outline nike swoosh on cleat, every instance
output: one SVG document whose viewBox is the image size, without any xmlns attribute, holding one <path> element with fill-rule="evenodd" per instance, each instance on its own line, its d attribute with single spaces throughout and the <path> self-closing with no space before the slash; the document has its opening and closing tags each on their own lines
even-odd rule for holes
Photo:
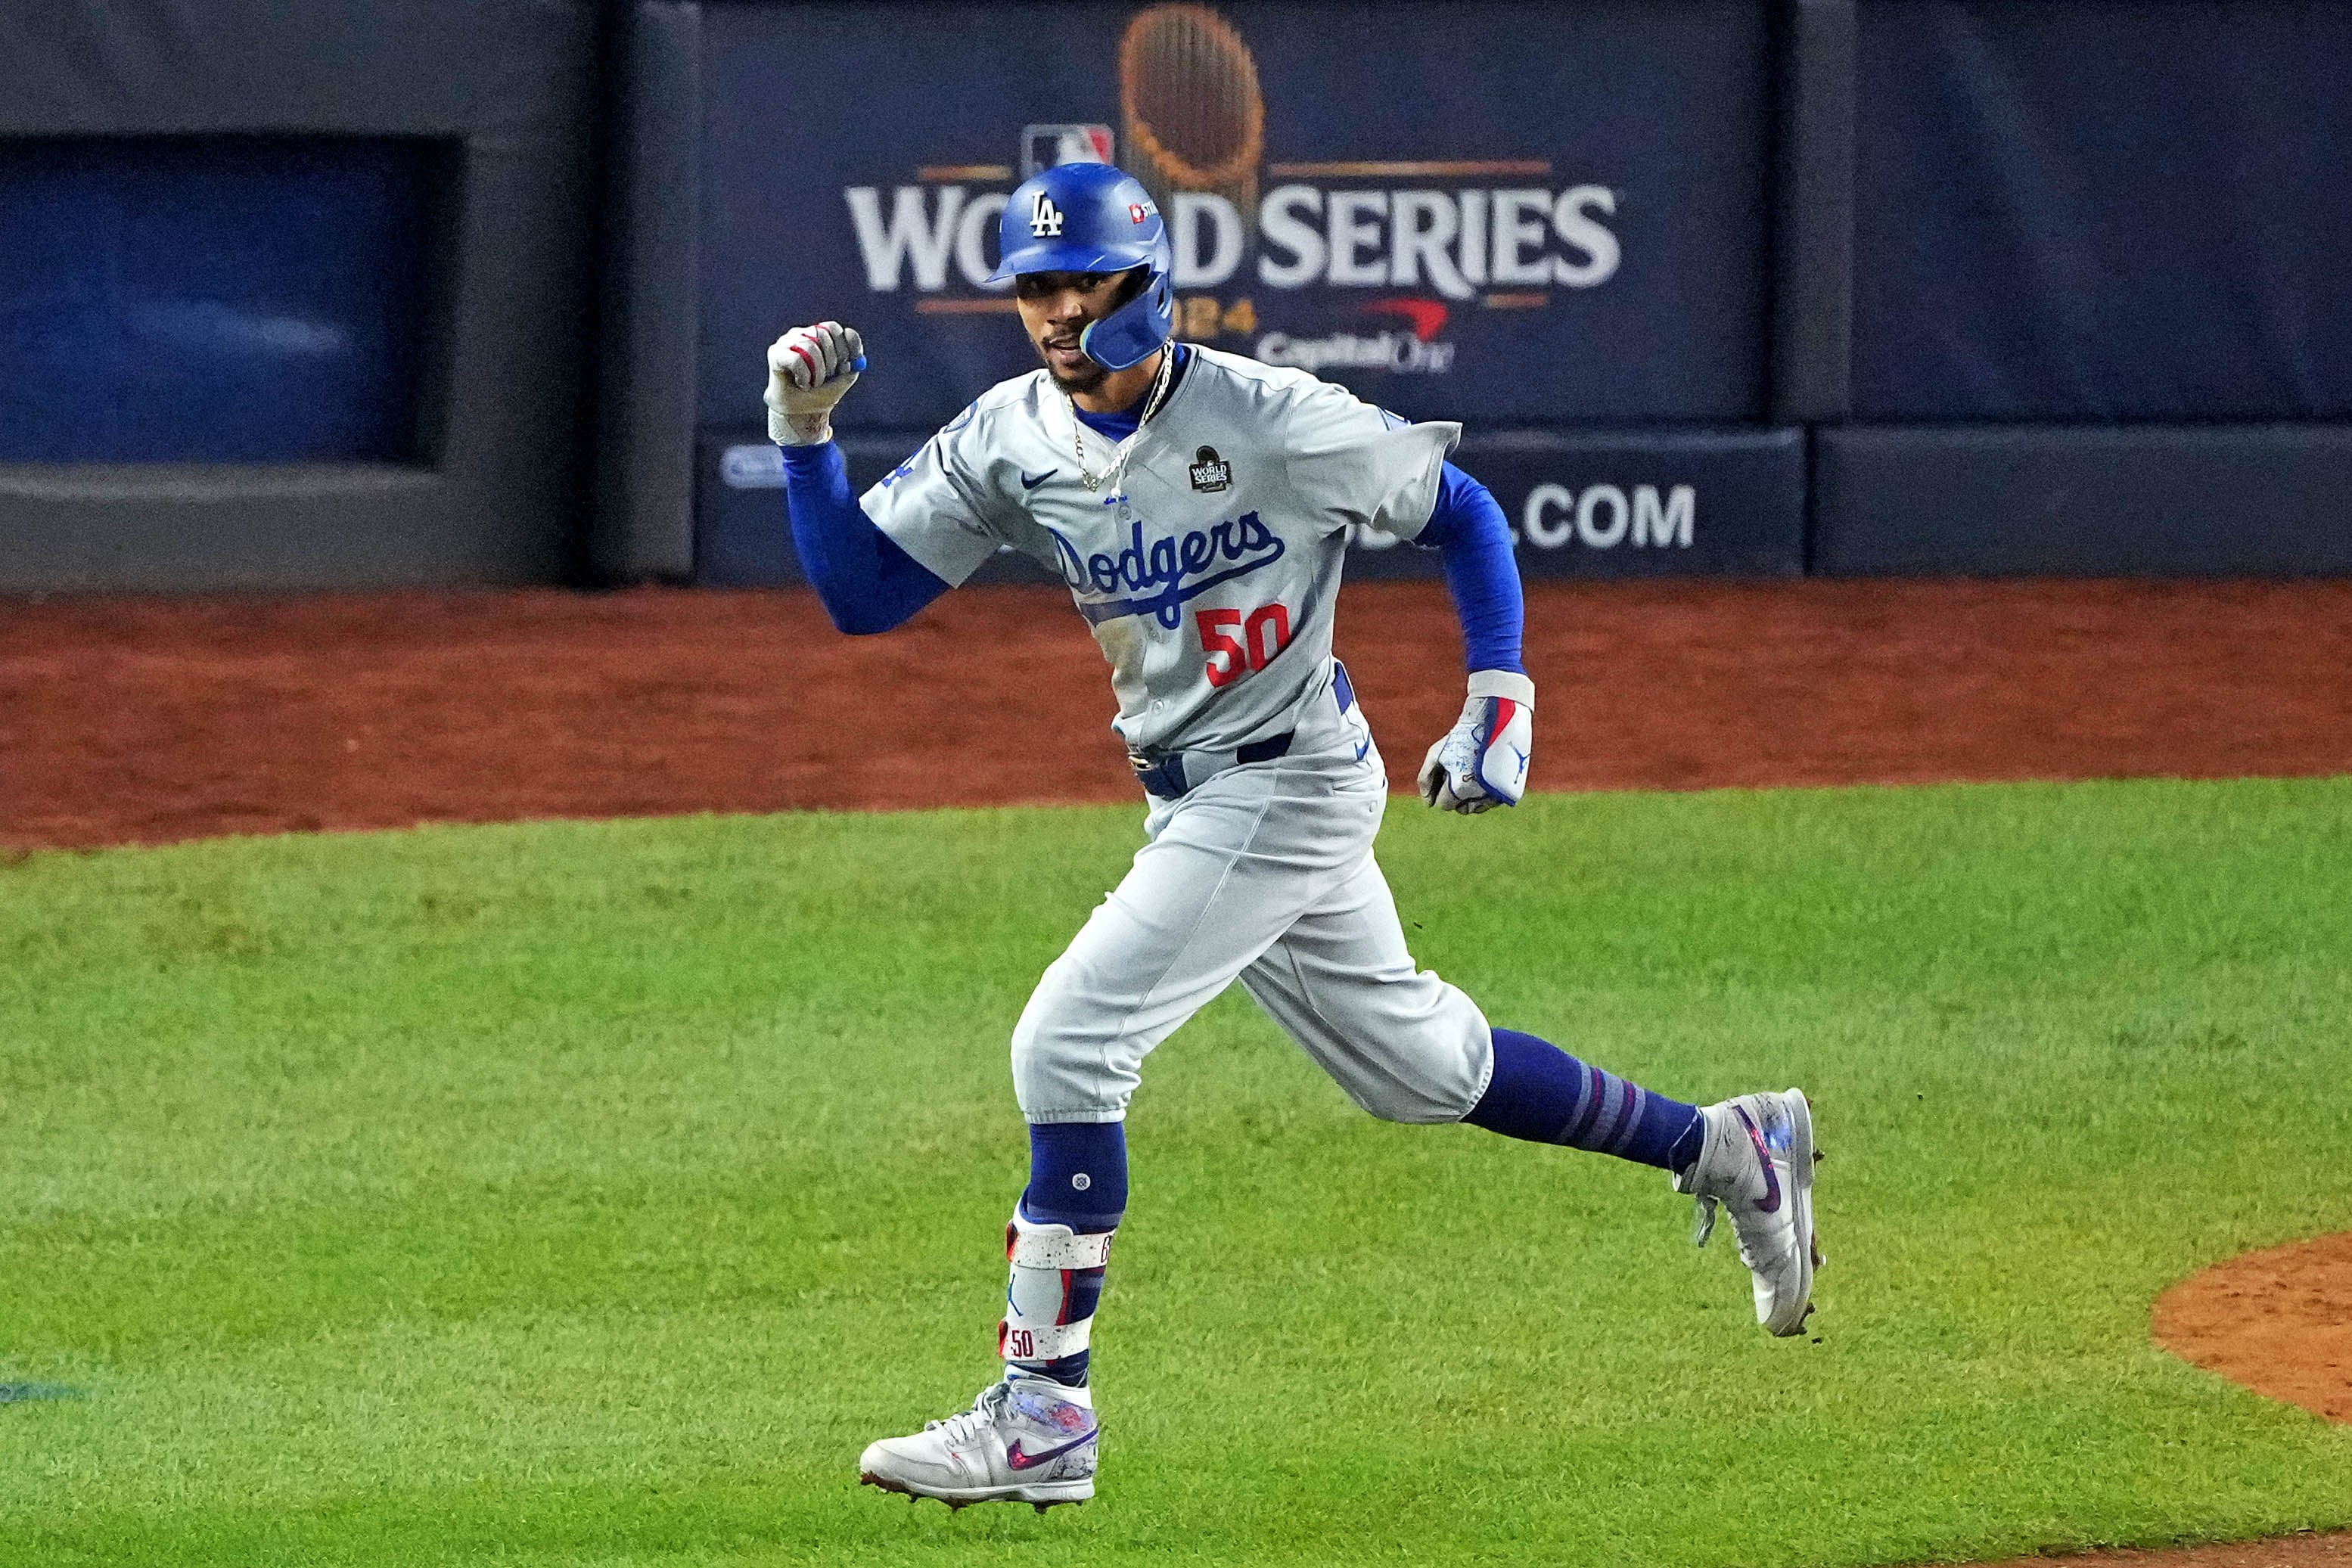
<svg viewBox="0 0 2352 1568">
<path fill-rule="evenodd" d="M 1781 1193 L 1774 1166 L 1761 1133 L 1743 1107 L 1734 1106 L 1735 1111 L 1750 1138 L 1760 1165 L 1767 1186 L 1766 1197 L 1753 1207 L 1763 1213 L 1777 1213 L 1781 1204 Z"/>
<path fill-rule="evenodd" d="M 1095 1438 L 1098 1432 L 1098 1427 L 1070 1442 L 1040 1453 L 1034 1454 L 1026 1453 L 1017 1439 L 1006 1451 L 1007 1464 L 1015 1470 L 1024 1469 L 1057 1458 Z"/>
<path fill-rule="evenodd" d="M 1046 471 L 1034 478 L 1030 477 L 1025 470 L 1021 472 L 1021 484 L 1025 492 L 1033 490 L 1058 473 L 1058 469 Z"/>
</svg>

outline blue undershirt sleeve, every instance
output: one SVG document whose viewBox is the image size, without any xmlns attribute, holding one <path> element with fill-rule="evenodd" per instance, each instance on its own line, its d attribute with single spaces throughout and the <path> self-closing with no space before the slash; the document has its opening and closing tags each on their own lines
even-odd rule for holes
<svg viewBox="0 0 2352 1568">
<path fill-rule="evenodd" d="M 1521 660 L 1524 615 L 1523 596 L 1507 521 L 1497 502 L 1481 483 L 1449 462 L 1444 465 L 1436 507 L 1414 542 L 1438 549 L 1448 590 L 1464 632 L 1466 669 L 1525 673 Z"/>
<path fill-rule="evenodd" d="M 786 502 L 792 536 L 802 567 L 838 631 L 851 634 L 876 634 L 899 626 L 950 586 L 917 561 L 867 517 L 850 491 L 845 459 L 831 441 L 818 444 L 782 446 Z"/>
</svg>

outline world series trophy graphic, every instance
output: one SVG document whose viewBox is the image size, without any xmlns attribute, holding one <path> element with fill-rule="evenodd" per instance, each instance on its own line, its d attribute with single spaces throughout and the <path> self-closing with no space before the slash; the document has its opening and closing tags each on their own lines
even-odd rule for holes
<svg viewBox="0 0 2352 1568">
<path fill-rule="evenodd" d="M 1167 212 L 1178 192 L 1209 193 L 1224 198 L 1247 225 L 1255 218 L 1265 128 L 1264 102 L 1255 59 L 1234 28 L 1206 5 L 1173 4 L 1150 6 L 1135 16 L 1121 39 L 1118 66 L 1126 165 Z"/>
</svg>

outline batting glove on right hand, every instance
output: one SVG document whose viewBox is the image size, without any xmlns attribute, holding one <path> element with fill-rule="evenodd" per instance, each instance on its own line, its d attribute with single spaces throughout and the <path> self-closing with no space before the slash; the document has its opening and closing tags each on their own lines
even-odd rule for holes
<svg viewBox="0 0 2352 1568">
<path fill-rule="evenodd" d="M 1533 682 L 1525 674 L 1492 670 L 1476 672 L 1469 677 L 1468 700 L 1454 728 L 1430 748 L 1417 779 L 1423 800 L 1433 808 L 1469 814 L 1518 803 L 1525 791 L 1532 747 Z"/>
<path fill-rule="evenodd" d="M 855 382 L 866 363 L 858 332 L 829 321 L 793 329 L 772 343 L 767 354 L 769 379 L 764 397 L 771 439 L 782 445 L 818 444 L 831 439 L 830 413 Z"/>
</svg>

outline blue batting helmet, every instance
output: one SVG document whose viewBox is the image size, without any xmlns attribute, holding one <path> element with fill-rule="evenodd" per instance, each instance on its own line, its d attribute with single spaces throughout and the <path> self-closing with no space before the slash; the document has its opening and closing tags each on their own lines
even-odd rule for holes
<svg viewBox="0 0 2352 1568">
<path fill-rule="evenodd" d="M 1080 340 L 1081 351 L 1112 371 L 1140 363 L 1166 340 L 1173 328 L 1172 250 L 1157 204 L 1139 182 L 1111 165 L 1074 162 L 1043 171 L 1014 189 L 1001 218 L 1001 260 L 990 282 L 1008 282 L 1021 275 L 1040 272 L 1123 272 L 1139 267 L 1148 268 L 1143 288 L 1136 297 L 1085 329 Z"/>
</svg>

